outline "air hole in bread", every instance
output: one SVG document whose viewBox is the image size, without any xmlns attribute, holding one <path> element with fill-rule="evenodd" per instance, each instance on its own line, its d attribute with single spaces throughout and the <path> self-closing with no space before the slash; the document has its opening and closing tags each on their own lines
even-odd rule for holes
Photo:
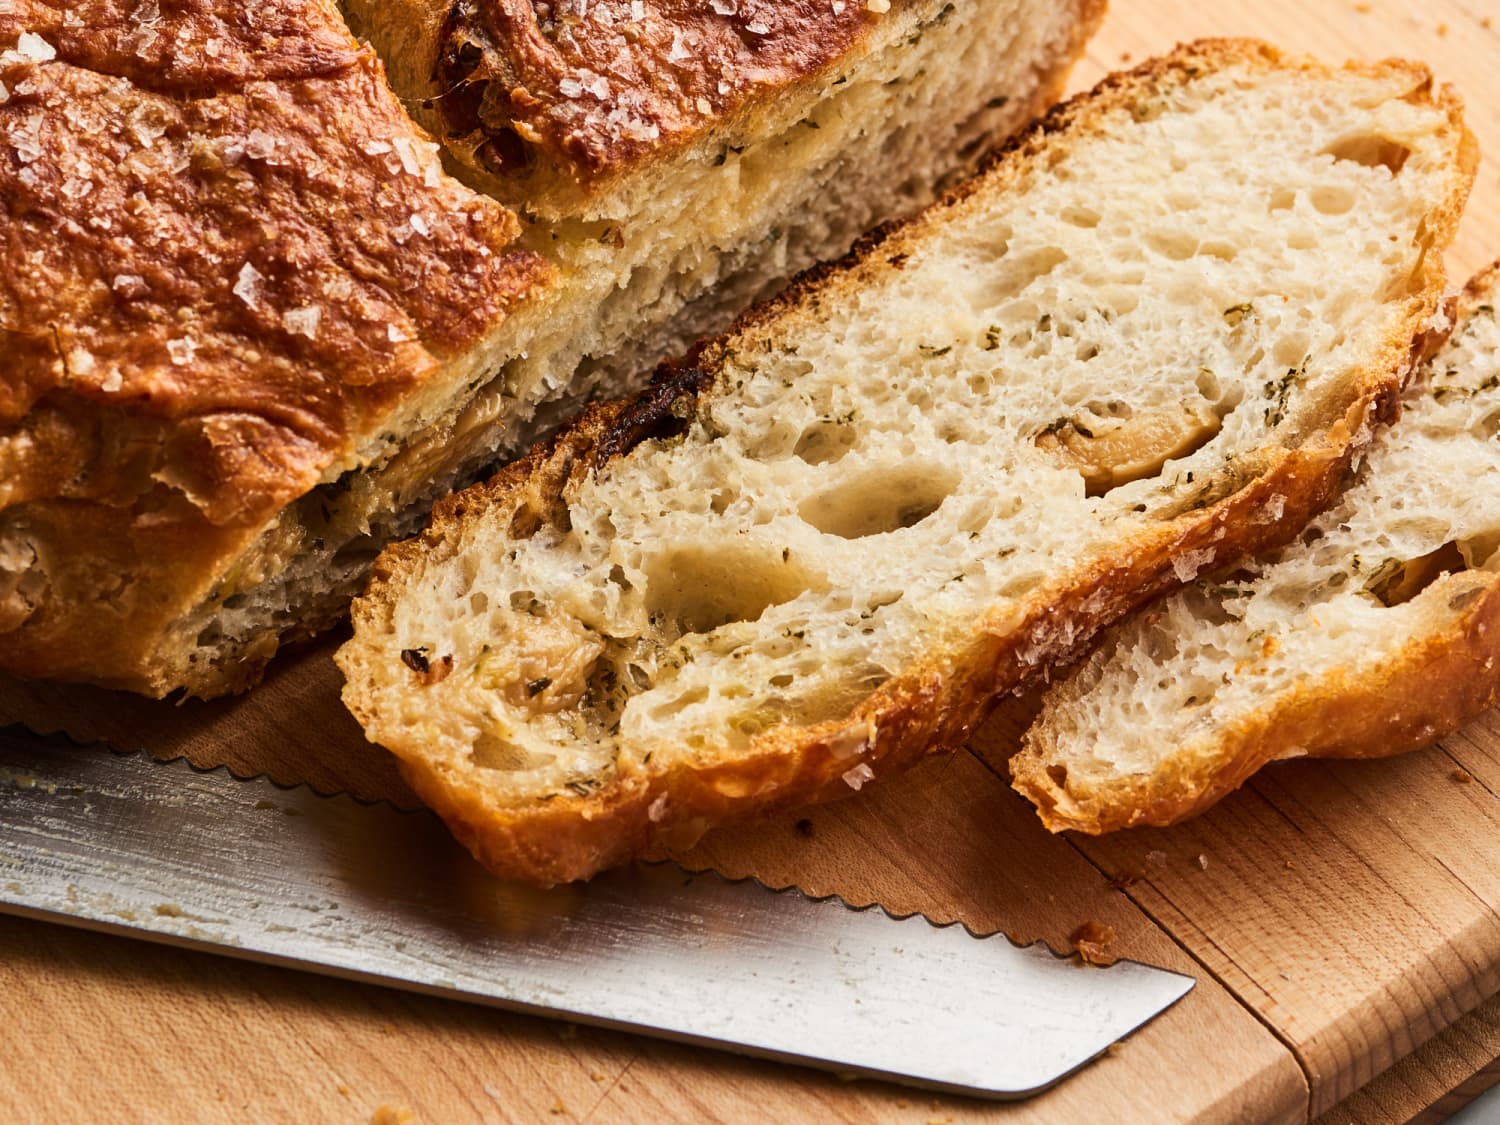
<svg viewBox="0 0 1500 1125">
<path fill-rule="evenodd" d="M 1313 207 L 1322 214 L 1334 216 L 1345 214 L 1352 210 L 1356 203 L 1356 193 L 1350 188 L 1342 186 L 1327 186 L 1314 189 L 1310 194 L 1309 199 Z"/>
<path fill-rule="evenodd" d="M 1323 151 L 1337 161 L 1349 161 L 1369 168 L 1384 167 L 1394 176 L 1400 173 L 1412 151 L 1407 146 L 1379 135 L 1361 134 L 1341 139 Z"/>
<path fill-rule="evenodd" d="M 802 519 L 821 532 L 850 540 L 888 533 L 916 526 L 934 514 L 959 483 L 960 477 L 950 471 L 919 463 L 866 471 L 804 501 L 797 509 Z"/>
<path fill-rule="evenodd" d="M 1457 541 L 1459 550 L 1469 570 L 1485 568 L 1495 557 L 1500 545 L 1500 530 L 1483 533 Z"/>
<path fill-rule="evenodd" d="M 1046 770 L 1048 776 L 1054 784 L 1061 788 L 1066 786 L 1067 782 L 1068 772 L 1066 767 L 1062 765 L 1049 765 Z"/>
<path fill-rule="evenodd" d="M 1435 550 L 1417 558 L 1404 561 L 1393 560 L 1382 567 L 1367 588 L 1384 606 L 1393 607 L 1409 602 L 1445 574 L 1461 572 L 1469 565 L 1458 543 L 1451 540 Z"/>
<path fill-rule="evenodd" d="M 545 768 L 555 762 L 555 755 L 533 751 L 489 732 L 481 732 L 474 741 L 471 752 L 473 764 L 479 768 L 508 772 L 520 772 Z"/>
<path fill-rule="evenodd" d="M 732 623 L 756 621 L 768 608 L 791 601 L 806 591 L 826 587 L 826 579 L 801 565 L 789 550 L 771 554 L 757 544 L 731 544 L 719 546 L 702 545 L 666 550 L 645 563 L 646 610 L 659 627 L 673 623 L 680 634 L 705 634 Z"/>
<path fill-rule="evenodd" d="M 992 267 L 983 272 L 975 271 L 970 278 L 975 287 L 970 299 L 975 310 L 988 312 L 1002 307 L 1068 260 L 1066 252 L 1056 247 L 1040 247 L 1027 253 L 1001 259 Z M 993 256 L 993 249 L 987 251 L 986 256 Z"/>
<path fill-rule="evenodd" d="M 547 514 L 528 501 L 523 501 L 517 508 L 511 521 L 509 531 L 511 537 L 517 539 L 531 538 L 545 523 L 551 522 L 555 524 L 559 530 L 565 532 L 571 529 L 571 521 L 567 508 L 560 505 L 549 521 Z"/>
<path fill-rule="evenodd" d="M 709 697 L 708 688 L 699 685 L 677 695 L 666 695 L 650 709 L 652 718 L 658 721 L 669 718 L 691 706 L 705 702 Z M 696 744 L 691 737 L 687 740 L 690 745 L 702 745 L 702 735 L 698 734 Z"/>
<path fill-rule="evenodd" d="M 1183 261 L 1194 257 L 1198 246 L 1198 240 L 1187 232 L 1172 232 L 1170 233 L 1155 233 L 1148 236 L 1146 242 L 1150 249 L 1172 261 Z"/>
<path fill-rule="evenodd" d="M 1273 347 L 1272 356 L 1274 362 L 1277 366 L 1292 369 L 1299 369 L 1307 358 L 1309 347 L 1309 338 L 1304 332 L 1293 332 L 1279 338 Z"/>
<path fill-rule="evenodd" d="M 856 443 L 859 434 L 854 426 L 824 421 L 816 423 L 803 432 L 793 450 L 795 455 L 809 464 L 817 465 L 831 463 L 843 457 Z"/>
<path fill-rule="evenodd" d="M 1297 196 L 1296 191 L 1288 188 L 1279 188 L 1272 191 L 1268 197 L 1267 208 L 1268 212 L 1273 212 L 1294 209 Z"/>
<path fill-rule="evenodd" d="M 1206 401 L 1136 412 L 1124 404 L 1101 410 L 1087 409 L 1051 424 L 1036 437 L 1035 445 L 1059 465 L 1080 472 L 1088 496 L 1097 497 L 1132 481 L 1158 476 L 1168 461 L 1187 457 L 1213 439 L 1222 428 L 1222 418 Z"/>
<path fill-rule="evenodd" d="M 1091 229 L 1097 227 L 1101 219 L 1101 215 L 1093 209 L 1081 206 L 1071 206 L 1064 209 L 1059 216 L 1063 222 L 1073 226 L 1085 229 Z"/>
<path fill-rule="evenodd" d="M 476 158 L 488 170 L 498 175 L 518 172 L 529 168 L 533 162 L 533 155 L 530 147 L 514 129 L 506 127 L 497 130 L 475 153 Z"/>
</svg>

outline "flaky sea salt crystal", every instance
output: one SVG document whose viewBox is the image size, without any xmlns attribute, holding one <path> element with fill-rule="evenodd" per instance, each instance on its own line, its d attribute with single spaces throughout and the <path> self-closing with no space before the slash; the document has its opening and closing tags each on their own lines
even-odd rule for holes
<svg viewBox="0 0 1500 1125">
<path fill-rule="evenodd" d="M 111 287 L 114 292 L 126 298 L 131 298 L 143 296 L 148 292 L 148 285 L 141 276 L 133 274 L 119 274 L 114 277 L 111 283 Z"/>
<path fill-rule="evenodd" d="M 150 148 L 166 132 L 166 123 L 161 119 L 161 115 L 153 106 L 141 105 L 132 112 L 129 119 L 129 127 L 138 144 L 144 148 Z"/>
<path fill-rule="evenodd" d="M 385 141 L 375 140 L 366 143 L 363 147 L 363 151 L 368 155 L 383 155 L 391 152 L 392 148 L 391 144 Z"/>
<path fill-rule="evenodd" d="M 247 155 L 254 159 L 265 160 L 276 152 L 277 142 L 275 137 L 259 129 L 254 129 L 246 140 L 244 150 Z"/>
<path fill-rule="evenodd" d="M 282 316 L 283 327 L 290 334 L 303 336 L 309 339 L 316 338 L 321 318 L 321 310 L 319 306 L 313 305 L 285 311 Z"/>
<path fill-rule="evenodd" d="M 874 779 L 874 772 L 868 764 L 861 763 L 842 774 L 842 779 L 852 790 L 859 791 L 865 783 Z"/>
<path fill-rule="evenodd" d="M 1213 561 L 1215 553 L 1210 547 L 1197 551 L 1189 551 L 1173 559 L 1172 566 L 1178 580 L 1185 583 L 1190 581 L 1207 565 Z"/>
<path fill-rule="evenodd" d="M 690 57 L 690 53 L 684 44 L 682 34 L 674 31 L 673 37 L 668 56 L 670 61 L 680 61 Z"/>
<path fill-rule="evenodd" d="M 563 77 L 559 83 L 559 91 L 564 97 L 571 98 L 579 96 L 583 90 L 583 86 L 577 79 L 570 77 Z"/>
<path fill-rule="evenodd" d="M 425 217 L 419 213 L 413 213 L 409 219 L 409 225 L 414 232 L 425 237 L 430 235 L 431 231 L 430 227 Z"/>
<path fill-rule="evenodd" d="M 736 14 L 738 10 L 738 4 L 737 0 L 711 0 L 711 8 L 717 14 L 726 16 Z"/>
<path fill-rule="evenodd" d="M 770 26 L 763 21 L 758 20 L 749 22 L 745 25 L 747 31 L 753 34 L 764 36 L 770 33 Z"/>
<path fill-rule="evenodd" d="M 73 375 L 86 376 L 92 373 L 96 367 L 96 361 L 94 355 L 83 348 L 75 348 L 70 351 L 67 361 L 67 367 Z"/>
<path fill-rule="evenodd" d="M 168 341 L 166 346 L 172 363 L 178 366 L 183 366 L 193 362 L 196 350 L 196 344 L 191 338 L 180 338 Z"/>
<path fill-rule="evenodd" d="M 387 337 L 390 342 L 395 343 L 405 342 L 412 339 L 403 328 L 395 324 L 389 324 L 387 328 Z"/>
<path fill-rule="evenodd" d="M 54 47 L 39 35 L 28 31 L 20 34 L 16 47 L 17 52 L 24 58 L 33 62 L 47 62 L 56 59 L 56 51 Z"/>
<path fill-rule="evenodd" d="M 397 137 L 393 145 L 399 157 L 402 168 L 408 175 L 417 175 L 421 170 L 421 166 L 411 140 L 405 137 Z"/>
<path fill-rule="evenodd" d="M 252 309 L 258 309 L 261 300 L 260 286 L 265 277 L 247 261 L 242 267 L 232 290 L 233 294 Z"/>
<path fill-rule="evenodd" d="M 645 7 L 644 0 L 631 0 L 630 15 L 631 22 L 639 22 L 644 19 L 645 13 Z"/>
</svg>

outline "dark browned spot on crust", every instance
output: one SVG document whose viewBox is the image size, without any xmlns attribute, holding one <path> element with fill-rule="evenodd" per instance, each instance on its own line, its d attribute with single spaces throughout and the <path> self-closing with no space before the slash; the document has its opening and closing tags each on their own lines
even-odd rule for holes
<svg viewBox="0 0 1500 1125">
<path fill-rule="evenodd" d="M 644 441 L 666 439 L 680 435 L 686 431 L 699 395 L 713 382 L 713 373 L 694 367 L 677 368 L 662 367 L 650 385 L 624 408 L 599 436 L 594 452 L 593 463 L 596 470 L 615 458 L 625 455 Z"/>
</svg>

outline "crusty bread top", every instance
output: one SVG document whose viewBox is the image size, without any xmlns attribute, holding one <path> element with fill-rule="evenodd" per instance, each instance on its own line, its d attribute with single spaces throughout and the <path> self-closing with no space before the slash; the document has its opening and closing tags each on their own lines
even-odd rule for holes
<svg viewBox="0 0 1500 1125">
<path fill-rule="evenodd" d="M 551 217 L 579 213 L 583 200 L 712 136 L 720 151 L 757 131 L 780 132 L 784 108 L 814 99 L 819 82 L 838 79 L 837 68 L 880 43 L 920 34 L 922 22 L 943 18 L 953 5 L 941 0 L 784 0 L 775 4 L 754 0 L 557 0 L 343 0 L 355 28 L 372 39 L 389 60 L 398 91 L 423 103 L 418 113 L 487 189 L 514 205 Z"/>
<path fill-rule="evenodd" d="M 421 408 L 430 382 L 544 280 L 547 268 L 531 253 L 507 249 L 519 227 L 513 215 L 443 175 L 434 146 L 405 116 L 371 50 L 357 45 L 327 0 L 242 4 L 181 0 L 166 7 L 123 0 L 92 4 L 83 20 L 74 6 L 19 0 L 0 9 L 0 330 L 0 667 L 64 676 L 123 666 L 216 577 L 215 559 L 232 557 L 288 500 L 381 450 L 393 416 Z M 55 651 L 70 618 L 104 601 L 113 609 L 90 633 L 95 642 Z M 31 572 L 21 597 L 17 567 Z"/>
<path fill-rule="evenodd" d="M 817 271 L 661 376 L 646 396 L 598 408 L 526 461 L 441 506 L 425 536 L 384 552 L 339 660 L 349 680 L 344 697 L 371 737 L 396 751 L 412 784 L 495 870 L 542 882 L 582 877 L 643 847 L 755 809 L 833 798 L 960 740 L 994 700 L 1145 598 L 1222 560 L 1288 538 L 1329 495 L 1349 459 L 1393 408 L 1415 344 L 1442 300 L 1441 260 L 1472 177 L 1472 149 L 1456 99 L 1417 65 L 1392 63 L 1332 69 L 1252 43 L 1210 41 L 1111 80 L 1041 122 L 977 179 L 916 219 L 868 238 L 847 261 Z"/>
</svg>

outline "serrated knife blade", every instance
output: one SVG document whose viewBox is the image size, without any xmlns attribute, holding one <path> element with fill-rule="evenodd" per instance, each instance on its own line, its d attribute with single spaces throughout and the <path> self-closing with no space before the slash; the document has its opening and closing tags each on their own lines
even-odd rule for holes
<svg viewBox="0 0 1500 1125">
<path fill-rule="evenodd" d="M 1130 961 L 1093 969 L 1035 947 L 866 909 L 664 864 L 639 864 L 580 885 L 539 892 L 497 881 L 459 848 L 434 816 L 195 767 L 0 733 L 0 910 L 346 977 L 942 1090 L 1000 1098 L 1026 1097 L 1062 1079 L 1183 996 L 1194 979 Z"/>
</svg>

